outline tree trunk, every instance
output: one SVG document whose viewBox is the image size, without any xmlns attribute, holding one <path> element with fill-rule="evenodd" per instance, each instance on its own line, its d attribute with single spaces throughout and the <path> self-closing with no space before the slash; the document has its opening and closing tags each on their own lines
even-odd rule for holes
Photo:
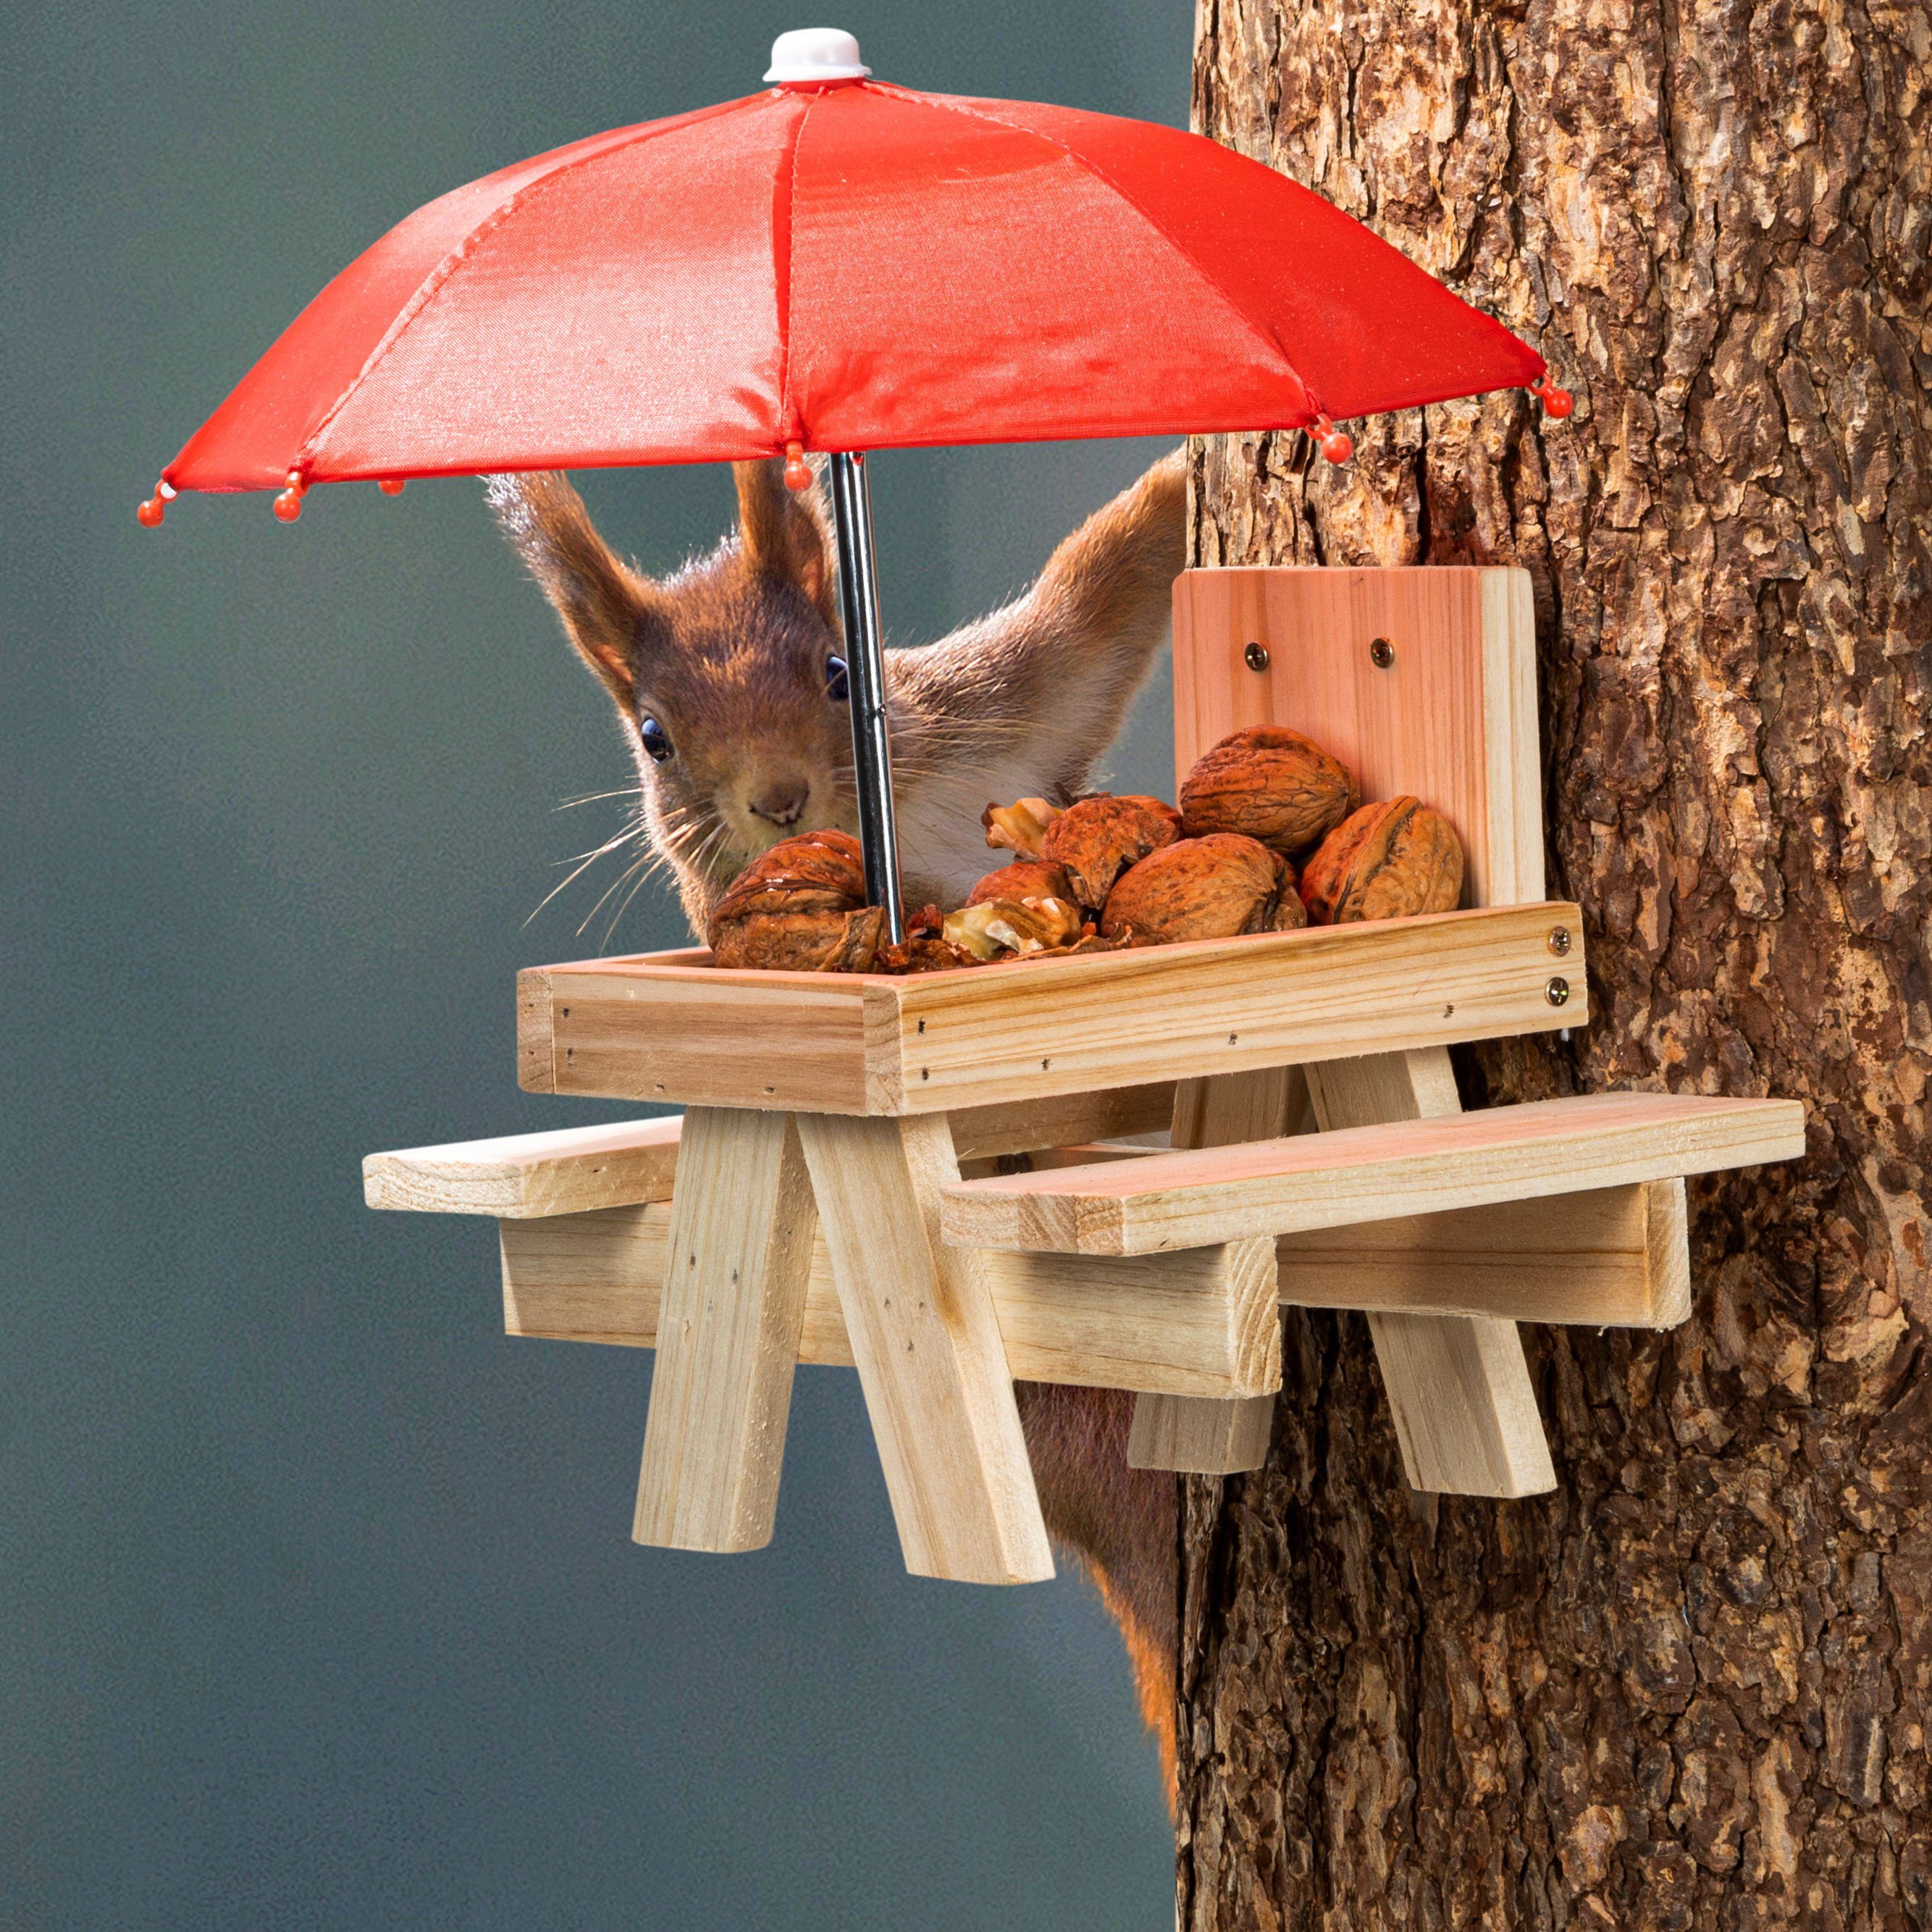
<svg viewBox="0 0 1932 1932">
<path fill-rule="evenodd" d="M 1926 741 L 1932 410 L 1926 247 L 1932 224 L 1932 15 L 1920 4 L 1201 0 L 1195 125 L 1322 192 L 1541 348 L 1578 402 L 1572 419 L 1546 424 L 1520 394 L 1357 424 L 1354 462 L 1331 472 L 1298 435 L 1214 440 L 1196 452 L 1197 562 L 1520 562 L 1537 585 L 1551 885 L 1585 908 L 1594 1022 L 1574 1039 L 1483 1048 L 1460 1067 L 1473 1103 L 1627 1085 L 1802 1097 L 1811 1123 L 1804 1162 L 1692 1186 L 1696 1316 L 1673 1336 L 1528 1332 L 1560 1485 L 1551 1497 L 1502 1504 L 1408 1493 L 1360 1318 L 1291 1314 L 1273 1455 L 1252 1478 L 1186 1483 L 1180 1692 L 1180 1921 L 1187 1928 L 1932 1924 L 1932 1810 L 1924 1733 L 1932 1659 L 1924 1103 L 1932 1042 L 1925 940 L 1932 865 Z"/>
</svg>

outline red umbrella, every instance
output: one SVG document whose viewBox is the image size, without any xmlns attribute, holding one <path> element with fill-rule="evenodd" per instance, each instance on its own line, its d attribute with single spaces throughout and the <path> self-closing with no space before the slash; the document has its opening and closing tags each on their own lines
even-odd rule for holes
<svg viewBox="0 0 1932 1932">
<path fill-rule="evenodd" d="M 921 94 L 868 80 L 850 35 L 813 29 L 779 38 L 764 92 L 693 113 L 595 136 L 459 188 L 406 218 L 323 289 L 169 465 L 141 518 L 152 524 L 176 492 L 278 488 L 277 514 L 292 520 L 314 482 L 470 472 L 786 456 L 791 479 L 806 482 L 805 451 L 830 452 L 868 884 L 897 929 L 898 907 L 868 503 L 861 452 L 888 446 L 1307 428 L 1338 461 L 1351 448 L 1333 419 L 1526 384 L 1558 415 L 1569 407 L 1537 353 L 1317 196 L 1208 140 L 1163 127 L 1048 105 Z"/>
</svg>

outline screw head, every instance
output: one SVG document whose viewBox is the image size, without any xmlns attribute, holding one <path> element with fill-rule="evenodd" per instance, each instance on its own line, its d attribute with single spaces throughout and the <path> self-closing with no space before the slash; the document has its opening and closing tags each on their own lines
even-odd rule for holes
<svg viewBox="0 0 1932 1932">
<path fill-rule="evenodd" d="M 1552 976 L 1546 982 L 1545 991 L 1546 1000 L 1552 1007 L 1561 1007 L 1567 1004 L 1570 998 L 1570 986 L 1567 979 L 1559 976 Z"/>
<path fill-rule="evenodd" d="M 1378 668 L 1387 669 L 1392 666 L 1395 656 L 1394 647 L 1389 639 L 1378 637 L 1372 640 L 1369 650 L 1372 662 Z"/>
<path fill-rule="evenodd" d="M 1258 641 L 1250 641 L 1246 646 L 1244 655 L 1245 663 L 1250 669 L 1256 672 L 1264 671 L 1268 668 L 1270 660 L 1269 650 L 1265 645 Z"/>
<path fill-rule="evenodd" d="M 1571 948 L 1572 941 L 1570 933 L 1566 927 L 1559 926 L 1552 928 L 1548 936 L 1548 949 L 1552 954 L 1558 957 L 1567 956 Z"/>
</svg>

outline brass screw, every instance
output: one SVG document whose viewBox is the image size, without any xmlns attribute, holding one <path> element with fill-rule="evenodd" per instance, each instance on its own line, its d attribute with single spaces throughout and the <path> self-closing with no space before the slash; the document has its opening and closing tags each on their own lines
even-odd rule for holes
<svg viewBox="0 0 1932 1932">
<path fill-rule="evenodd" d="M 1550 952 L 1558 957 L 1567 956 L 1571 947 L 1571 935 L 1567 928 L 1559 926 L 1552 928 L 1549 934 L 1547 944 Z"/>
<path fill-rule="evenodd" d="M 1552 1006 L 1560 1007 L 1568 1004 L 1570 996 L 1570 986 L 1567 980 L 1560 976 L 1552 976 L 1547 982 L 1545 990 L 1546 1000 Z"/>
<path fill-rule="evenodd" d="M 1270 662 L 1270 653 L 1267 646 L 1258 641 L 1250 641 L 1244 649 L 1244 661 L 1250 669 L 1258 673 L 1267 670 Z"/>
<path fill-rule="evenodd" d="M 1394 660 L 1394 646 L 1387 638 L 1376 638 L 1372 640 L 1370 649 L 1372 662 L 1378 668 L 1386 669 L 1391 667 Z"/>
</svg>

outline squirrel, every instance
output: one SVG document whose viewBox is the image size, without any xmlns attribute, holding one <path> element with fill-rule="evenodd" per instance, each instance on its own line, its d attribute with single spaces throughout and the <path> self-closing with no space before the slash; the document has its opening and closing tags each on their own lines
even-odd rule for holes
<svg viewBox="0 0 1932 1932">
<path fill-rule="evenodd" d="M 736 874 L 778 840 L 798 830 L 856 828 L 849 710 L 828 511 L 820 484 L 795 492 L 772 460 L 734 464 L 738 526 L 711 552 L 659 580 L 619 558 L 598 533 L 577 490 L 555 472 L 493 476 L 488 497 L 506 536 L 558 614 L 567 638 L 614 702 L 640 776 L 642 827 L 652 850 L 668 862 L 695 933 Z M 1177 449 L 1066 537 L 1022 596 L 932 645 L 886 653 L 887 709 L 905 902 L 958 905 L 990 866 L 980 816 L 986 804 L 1034 795 L 1069 802 L 1114 736 L 1167 632 L 1172 580 L 1185 565 L 1186 468 Z M 1092 1580 L 1125 1636 L 1140 1701 L 1173 1788 L 1178 1488 L 1172 1475 L 1126 1467 L 1131 1396 L 1119 1391 L 1018 1382 L 1015 1389 L 1048 1534 Z"/>
</svg>

